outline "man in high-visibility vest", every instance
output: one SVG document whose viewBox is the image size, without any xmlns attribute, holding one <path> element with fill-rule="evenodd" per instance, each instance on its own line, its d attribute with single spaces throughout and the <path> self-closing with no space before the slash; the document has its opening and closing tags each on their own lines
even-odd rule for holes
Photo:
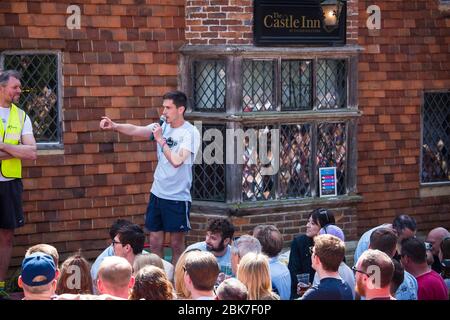
<svg viewBox="0 0 450 320">
<path fill-rule="evenodd" d="M 22 177 L 22 167 L 21 160 L 32 160 L 36 159 L 36 142 L 33 135 L 31 121 L 24 111 L 16 107 L 19 101 L 21 90 L 20 74 L 17 71 L 11 70 L 0 71 L 0 188 L 0 298 L 4 292 L 4 287 L 11 255 L 14 229 L 24 225 L 24 216 L 22 206 L 22 195 L 23 187 L 21 179 Z"/>
</svg>

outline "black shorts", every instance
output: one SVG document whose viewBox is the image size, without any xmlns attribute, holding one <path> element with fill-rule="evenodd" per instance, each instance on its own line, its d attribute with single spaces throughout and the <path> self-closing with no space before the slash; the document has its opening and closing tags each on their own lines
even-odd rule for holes
<svg viewBox="0 0 450 320">
<path fill-rule="evenodd" d="M 13 229 L 24 226 L 24 215 L 22 205 L 22 199 L 23 185 L 21 179 L 16 179 L 8 181 L 0 181 L 0 229 Z"/>
<path fill-rule="evenodd" d="M 166 200 L 158 197 L 151 193 L 150 192 L 150 197 L 145 222 L 145 227 L 150 232 L 164 231 L 167 232 L 187 232 L 191 229 L 189 221 L 191 202 L 187 201 Z"/>
</svg>

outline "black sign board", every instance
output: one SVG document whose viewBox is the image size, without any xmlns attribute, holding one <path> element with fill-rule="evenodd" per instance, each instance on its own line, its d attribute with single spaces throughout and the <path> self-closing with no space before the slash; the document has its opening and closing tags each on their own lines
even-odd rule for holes
<svg viewBox="0 0 450 320">
<path fill-rule="evenodd" d="M 346 4 L 345 0 L 254 0 L 254 41 L 255 45 L 288 45 L 303 44 L 344 45 L 346 40 Z"/>
</svg>

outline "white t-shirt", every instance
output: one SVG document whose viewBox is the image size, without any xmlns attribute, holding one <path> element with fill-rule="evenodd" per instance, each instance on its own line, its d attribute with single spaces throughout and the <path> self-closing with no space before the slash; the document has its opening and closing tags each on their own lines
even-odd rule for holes
<svg viewBox="0 0 450 320">
<path fill-rule="evenodd" d="M 183 201 L 192 201 L 190 191 L 192 183 L 192 167 L 195 157 L 200 145 L 200 134 L 196 127 L 186 121 L 183 125 L 177 128 L 172 128 L 169 124 L 165 123 L 162 125 L 163 135 L 167 142 L 172 152 L 178 153 L 182 149 L 188 150 L 191 154 L 182 165 L 177 168 L 173 167 L 163 153 L 161 148 L 158 144 L 157 149 L 158 163 L 155 171 L 153 184 L 151 189 L 151 193 L 160 198 L 168 200 Z M 151 124 L 148 127 L 155 125 Z"/>
<path fill-rule="evenodd" d="M 0 116 L 3 126 L 3 127 L 6 131 L 7 122 L 9 117 L 10 112 L 10 108 L 8 108 L 0 107 Z M 32 134 L 33 134 L 31 122 L 29 117 L 27 115 L 25 118 L 24 127 L 22 128 L 22 132 L 21 136 Z M 2 176 L 1 171 L 0 173 L 0 181 L 9 181 L 14 179 L 12 179 L 6 178 Z M 4 137 L 0 135 L 0 142 L 3 142 Z"/>
</svg>

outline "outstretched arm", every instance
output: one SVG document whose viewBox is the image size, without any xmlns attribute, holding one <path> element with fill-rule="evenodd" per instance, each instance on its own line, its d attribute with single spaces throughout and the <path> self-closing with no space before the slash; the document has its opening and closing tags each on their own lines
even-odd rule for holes
<svg viewBox="0 0 450 320">
<path fill-rule="evenodd" d="M 129 124 L 120 124 L 113 122 L 109 117 L 103 116 L 100 122 L 100 129 L 105 130 L 115 131 L 131 136 L 149 138 L 152 132 L 151 128 L 144 126 L 140 126 Z"/>
<path fill-rule="evenodd" d="M 36 142 L 33 135 L 29 134 L 30 135 L 22 135 L 22 144 L 15 145 L 0 143 L 0 159 L 4 159 L 17 158 L 24 160 L 35 160 L 36 158 L 37 150 L 36 146 Z"/>
</svg>

